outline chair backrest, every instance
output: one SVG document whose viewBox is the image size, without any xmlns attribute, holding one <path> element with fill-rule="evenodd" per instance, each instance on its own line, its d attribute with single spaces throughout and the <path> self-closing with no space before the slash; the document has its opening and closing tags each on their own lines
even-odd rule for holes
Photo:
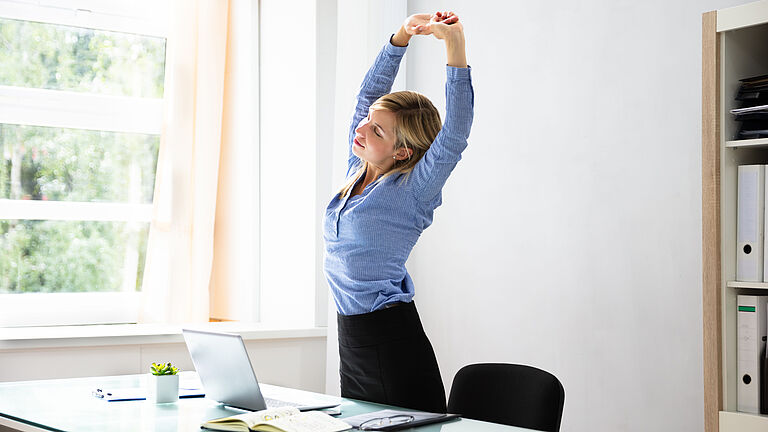
<svg viewBox="0 0 768 432">
<path fill-rule="evenodd" d="M 555 432 L 559 431 L 565 399 L 564 388 L 558 379 L 548 372 L 529 366 L 514 364 L 487 363 L 464 366 L 455 376 L 449 397 L 448 412 L 460 414 L 466 418 L 540 430 Z"/>
</svg>

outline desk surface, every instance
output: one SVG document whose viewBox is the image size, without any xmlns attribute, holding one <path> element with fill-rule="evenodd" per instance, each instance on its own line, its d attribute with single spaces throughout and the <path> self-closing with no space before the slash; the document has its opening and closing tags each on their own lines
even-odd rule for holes
<svg viewBox="0 0 768 432">
<path fill-rule="evenodd" d="M 94 431 L 127 432 L 146 431 L 167 432 L 200 431 L 200 424 L 208 420 L 237 414 L 241 411 L 225 407 L 210 399 L 200 398 L 183 399 L 175 403 L 157 405 L 146 401 L 107 402 L 90 395 L 95 388 L 133 388 L 143 386 L 143 375 L 127 375 L 125 376 L 82 378 L 36 381 L 0 383 L 0 424 L 26 431 L 44 430 L 53 431 Z M 464 419 L 409 430 L 422 432 L 472 432 L 530 431 L 526 429 Z M 342 399 L 341 418 L 392 407 L 346 399 Z"/>
</svg>

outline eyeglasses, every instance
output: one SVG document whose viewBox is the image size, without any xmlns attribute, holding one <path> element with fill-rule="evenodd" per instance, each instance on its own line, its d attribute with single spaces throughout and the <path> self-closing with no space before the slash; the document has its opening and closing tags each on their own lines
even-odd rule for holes
<svg viewBox="0 0 768 432">
<path fill-rule="evenodd" d="M 410 415 L 396 415 L 392 416 L 371 419 L 364 422 L 357 428 L 360 430 L 378 430 L 381 428 L 389 426 L 399 425 L 411 422 L 414 420 L 414 416 Z"/>
</svg>

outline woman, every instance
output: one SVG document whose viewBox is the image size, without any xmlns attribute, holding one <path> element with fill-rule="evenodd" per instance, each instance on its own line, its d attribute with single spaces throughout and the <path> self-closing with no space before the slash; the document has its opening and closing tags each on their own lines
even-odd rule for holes
<svg viewBox="0 0 768 432">
<path fill-rule="evenodd" d="M 365 77 L 360 90 L 349 136 L 348 181 L 327 207 L 324 229 L 326 251 L 325 270 L 338 311 L 341 394 L 346 397 L 434 412 L 446 412 L 445 392 L 433 349 L 423 329 L 413 301 L 414 284 L 405 267 L 406 260 L 422 231 L 431 224 L 434 209 L 441 204 L 441 190 L 467 144 L 473 116 L 473 91 L 465 54 L 463 28 L 454 13 L 412 15 L 383 48 Z M 446 121 L 442 128 L 438 111 L 426 97 L 414 92 L 397 92 L 388 95 L 411 36 L 431 34 L 444 41 L 447 52 Z"/>
</svg>

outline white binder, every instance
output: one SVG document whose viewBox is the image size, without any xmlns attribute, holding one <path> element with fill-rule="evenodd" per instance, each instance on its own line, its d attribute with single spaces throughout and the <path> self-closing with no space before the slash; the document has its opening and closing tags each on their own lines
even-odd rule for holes
<svg viewBox="0 0 768 432">
<path fill-rule="evenodd" d="M 737 411 L 760 414 L 761 378 L 760 370 L 765 354 L 766 340 L 766 329 L 768 296 L 737 295 Z"/>
<path fill-rule="evenodd" d="M 736 280 L 742 281 L 763 282 L 764 273 L 764 245 L 763 232 L 764 228 L 765 178 L 765 165 L 740 165 L 738 169 L 737 222 L 737 251 Z"/>
<path fill-rule="evenodd" d="M 768 241 L 766 241 L 765 236 L 768 231 L 766 228 L 768 225 L 766 218 L 768 218 L 768 212 L 763 211 L 763 219 L 762 232 L 761 236 L 763 243 L 763 276 L 762 280 L 765 282 L 768 282 Z M 768 176 L 765 176 L 764 189 L 763 208 L 768 199 Z M 764 165 L 764 170 L 768 173 L 768 165 Z"/>
</svg>

